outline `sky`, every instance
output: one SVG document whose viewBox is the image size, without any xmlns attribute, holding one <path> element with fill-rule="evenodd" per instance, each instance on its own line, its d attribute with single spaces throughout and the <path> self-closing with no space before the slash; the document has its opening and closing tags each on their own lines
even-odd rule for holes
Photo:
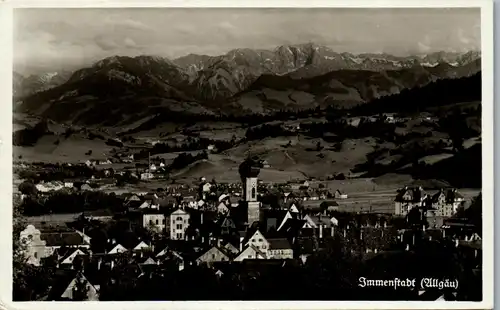
<svg viewBox="0 0 500 310">
<path fill-rule="evenodd" d="M 438 51 L 449 51 L 462 52 L 480 49 L 480 10 L 475 8 L 431 9 L 366 9 L 360 8 L 344 9 L 338 8 L 302 9 L 256 9 L 176 8 L 152 8 L 48 9 L 16 9 L 14 13 L 14 66 L 22 71 L 39 70 L 50 72 L 72 66 L 80 67 L 88 65 L 103 58 L 115 55 L 129 56 L 150 55 L 175 58 L 189 54 L 221 55 L 235 48 L 273 49 L 281 45 L 307 43 L 311 42 L 329 47 L 338 52 L 365 53 L 387 53 L 397 55 L 422 54 Z"/>
</svg>

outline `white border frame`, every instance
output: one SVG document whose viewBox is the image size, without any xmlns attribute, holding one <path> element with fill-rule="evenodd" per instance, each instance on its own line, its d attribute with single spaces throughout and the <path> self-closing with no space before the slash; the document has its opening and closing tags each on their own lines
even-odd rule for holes
<svg viewBox="0 0 500 310">
<path fill-rule="evenodd" d="M 55 0 L 24 0 L 14 1 L 4 0 L 0 5 L 0 96 L 2 100 L 0 118 L 0 189 L 0 198 L 4 203 L 3 214 L 0 218 L 1 227 L 0 244 L 5 251 L 5 255 L 0 255 L 0 273 L 3 278 L 0 285 L 0 306 L 9 309 L 77 309 L 100 308 L 133 309 L 137 308 L 160 309 L 167 307 L 174 309 L 285 309 L 401 309 L 493 309 L 493 270 L 494 192 L 493 131 L 493 92 L 494 88 L 493 75 L 493 1 L 487 0 L 347 0 L 311 0 L 307 1 L 299 0 L 219 0 L 215 1 L 205 0 L 189 1 L 173 0 L 168 1 L 152 0 L 141 1 L 135 0 L 108 1 L 88 0 L 73 1 Z M 10 207 L 12 199 L 12 106 L 7 102 L 12 102 L 12 36 L 13 8 L 35 8 L 66 7 L 64 8 L 91 7 L 109 8 L 126 7 L 230 7 L 234 8 L 283 7 L 307 8 L 312 7 L 371 8 L 434 8 L 481 7 L 482 92 L 482 159 L 483 227 L 483 302 L 431 302 L 409 301 L 388 302 L 356 301 L 332 301 L 318 302 L 282 301 L 248 302 L 238 301 L 206 302 L 175 301 L 169 302 L 56 302 L 12 302 L 12 211 Z"/>
</svg>

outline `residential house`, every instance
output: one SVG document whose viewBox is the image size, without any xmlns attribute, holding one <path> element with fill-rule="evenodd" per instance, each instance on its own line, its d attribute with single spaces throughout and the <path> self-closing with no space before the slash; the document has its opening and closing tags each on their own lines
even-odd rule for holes
<svg viewBox="0 0 500 310">
<path fill-rule="evenodd" d="M 256 230 L 254 234 L 249 238 L 245 245 L 251 246 L 254 247 L 259 250 L 265 252 L 269 247 L 269 243 L 264 236 L 259 230 Z"/>
<path fill-rule="evenodd" d="M 227 255 L 225 250 L 220 248 L 216 246 L 215 246 L 211 248 L 206 252 L 199 257 L 196 261 L 198 264 L 205 263 L 210 264 L 216 262 L 220 262 L 229 261 L 229 256 Z"/>
<path fill-rule="evenodd" d="M 85 256 L 89 254 L 88 250 L 84 248 L 79 248 L 75 249 L 68 249 L 65 254 L 60 260 L 59 258 L 59 265 L 62 266 L 66 266 L 66 268 L 72 269 L 73 267 L 73 263 L 75 260 L 77 256 Z"/>
<path fill-rule="evenodd" d="M 189 213 L 182 209 L 175 210 L 170 216 L 170 238 L 173 240 L 184 240 L 186 236 L 186 230 L 189 225 L 190 215 Z"/>
<path fill-rule="evenodd" d="M 248 259 L 267 259 L 266 254 L 266 253 L 256 248 L 255 246 L 249 245 L 233 260 L 236 262 L 241 262 Z"/>
<path fill-rule="evenodd" d="M 162 232 L 166 230 L 167 224 L 167 220 L 168 220 L 164 213 L 156 209 L 144 209 L 142 216 L 143 218 L 143 227 L 148 229 L 152 229 L 156 231 L 157 232 Z"/>
<path fill-rule="evenodd" d="M 185 268 L 185 264 L 186 264 L 184 257 L 178 252 L 170 249 L 166 247 L 156 255 L 156 259 L 159 261 L 172 260 L 176 263 L 178 270 L 181 271 Z"/>
<path fill-rule="evenodd" d="M 143 180 L 149 180 L 154 178 L 154 174 L 150 172 L 145 172 L 140 174 L 140 179 Z"/>
<path fill-rule="evenodd" d="M 437 216 L 450 217 L 457 213 L 458 209 L 464 202 L 464 197 L 459 193 L 458 193 L 456 189 L 452 189 L 445 191 L 446 190 L 441 190 L 432 197 L 432 207 L 435 211 L 435 215 Z"/>
<path fill-rule="evenodd" d="M 74 231 L 49 231 L 41 233 L 40 238 L 45 241 L 45 253 L 44 257 L 47 257 L 53 254 L 55 250 L 60 248 L 64 246 L 68 248 L 90 248 L 90 244 L 88 244 L 80 234 Z"/>
<path fill-rule="evenodd" d="M 87 289 L 87 297 L 84 301 L 98 301 L 99 299 L 98 290 L 99 292 L 99 287 L 95 286 L 91 283 L 89 281 L 82 272 L 79 272 L 71 270 L 61 270 L 56 272 L 55 279 L 54 283 L 57 284 L 52 287 L 47 300 L 52 301 L 58 301 L 73 300 L 76 284 L 77 286 L 77 281 L 82 281 L 85 285 Z"/>
<path fill-rule="evenodd" d="M 236 231 L 236 226 L 233 220 L 229 217 L 224 217 L 220 225 L 221 231 L 221 235 L 230 235 L 234 232 Z"/>
<path fill-rule="evenodd" d="M 142 241 L 139 242 L 133 249 L 134 252 L 141 252 L 148 251 L 152 250 L 151 246 L 146 243 L 146 242 L 142 240 Z"/>
<path fill-rule="evenodd" d="M 229 210 L 229 209 L 225 203 L 224 202 L 220 202 L 217 208 L 217 212 L 221 214 L 228 214 Z"/>
<path fill-rule="evenodd" d="M 335 228 L 335 221 L 330 218 L 326 216 L 321 216 L 307 215 L 303 218 L 305 222 L 303 227 L 302 227 L 304 231 L 310 231 L 313 235 L 317 235 L 321 239 L 327 234 L 333 236 Z"/>
<path fill-rule="evenodd" d="M 412 188 L 406 187 L 400 190 L 399 190 L 397 195 L 395 199 L 395 215 L 401 216 L 405 216 L 409 213 L 412 208 L 417 207 L 422 207 L 423 203 L 427 196 L 427 194 L 423 191 L 422 187 Z"/>
<path fill-rule="evenodd" d="M 128 251 L 127 248 L 126 248 L 120 244 L 117 244 L 115 240 L 113 240 L 111 245 L 110 248 L 111 248 L 110 251 L 107 252 L 107 254 L 117 254 L 124 253 Z"/>
<path fill-rule="evenodd" d="M 159 209 L 158 197 L 155 198 L 157 199 L 146 199 L 139 207 L 139 209 Z"/>
<path fill-rule="evenodd" d="M 153 163 L 149 166 L 149 171 L 151 172 L 155 172 L 157 169 L 156 165 Z"/>
<path fill-rule="evenodd" d="M 334 197 L 336 199 L 347 199 L 348 197 L 348 195 L 344 193 L 342 193 L 338 188 L 335 192 Z"/>
<path fill-rule="evenodd" d="M 263 168 L 270 168 L 270 165 L 268 161 L 267 160 L 263 160 L 261 163 Z"/>
<path fill-rule="evenodd" d="M 269 245 L 269 247 L 267 251 L 267 258 L 270 259 L 293 259 L 293 250 L 289 242 L 286 238 L 277 238 L 271 239 L 272 238 L 268 239 Z"/>
<path fill-rule="evenodd" d="M 278 231 L 280 231 L 285 225 L 289 220 L 294 220 L 299 218 L 299 213 L 297 209 L 297 212 L 291 211 L 293 210 L 292 208 L 288 211 L 287 212 L 277 228 Z M 296 209 L 295 205 L 292 206 Z"/>
</svg>

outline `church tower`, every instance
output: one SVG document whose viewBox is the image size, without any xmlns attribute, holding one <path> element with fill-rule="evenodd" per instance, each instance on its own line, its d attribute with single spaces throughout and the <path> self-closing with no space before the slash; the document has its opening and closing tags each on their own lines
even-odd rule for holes
<svg viewBox="0 0 500 310">
<path fill-rule="evenodd" d="M 260 222 L 260 203 L 257 199 L 258 195 L 258 176 L 260 172 L 257 161 L 251 159 L 247 159 L 240 165 L 239 170 L 240 175 L 243 185 L 243 196 L 244 202 L 247 207 L 247 222 L 250 227 L 254 222 Z"/>
</svg>

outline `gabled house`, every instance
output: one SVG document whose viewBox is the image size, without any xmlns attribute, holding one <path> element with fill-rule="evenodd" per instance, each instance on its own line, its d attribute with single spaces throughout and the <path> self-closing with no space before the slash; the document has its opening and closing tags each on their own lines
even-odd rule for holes
<svg viewBox="0 0 500 310">
<path fill-rule="evenodd" d="M 399 216 L 405 216 L 415 207 L 421 207 L 427 196 L 427 194 L 423 191 L 422 187 L 408 188 L 410 187 L 404 187 L 403 189 L 399 190 L 397 195 L 395 199 L 395 214 Z"/>
<path fill-rule="evenodd" d="M 269 247 L 269 243 L 268 242 L 262 233 L 258 230 L 256 230 L 254 234 L 249 238 L 245 245 L 254 247 L 255 248 L 260 251 L 266 252 Z"/>
<path fill-rule="evenodd" d="M 450 217 L 457 213 L 458 209 L 465 201 L 463 196 L 455 189 L 451 189 L 446 191 L 442 189 L 432 196 L 431 201 L 432 207 L 435 211 L 435 216 Z"/>
<path fill-rule="evenodd" d="M 126 248 L 120 244 L 114 243 L 116 244 L 112 244 L 110 248 L 111 248 L 110 251 L 107 252 L 107 254 L 117 254 L 124 253 L 128 251 L 127 248 Z"/>
<path fill-rule="evenodd" d="M 336 226 L 331 218 L 324 216 L 320 216 L 306 215 L 304 218 L 305 224 L 304 222 L 303 230 L 310 230 L 313 234 L 318 235 L 319 238 L 323 238 L 326 233 L 333 236 L 334 232 L 334 226 Z"/>
<path fill-rule="evenodd" d="M 231 218 L 227 217 L 225 217 L 222 221 L 220 226 L 221 228 L 221 235 L 230 235 L 234 232 L 236 231 L 236 226 L 234 222 Z"/>
<path fill-rule="evenodd" d="M 74 261 L 77 256 L 84 256 L 88 255 L 88 251 L 87 251 L 84 249 L 73 249 L 75 250 L 70 249 L 70 251 L 67 251 L 67 255 L 66 255 L 62 258 L 59 261 L 59 265 L 66 265 L 71 266 L 68 268 L 72 268 L 72 265 Z"/>
<path fill-rule="evenodd" d="M 77 287 L 77 281 L 82 281 L 86 287 L 87 291 L 87 295 L 84 301 L 99 301 L 98 287 L 93 285 L 82 272 L 79 272 L 71 270 L 61 270 L 56 272 L 54 284 L 56 283 L 51 289 L 47 298 L 47 300 L 52 301 L 69 301 L 74 300 L 75 295 L 75 291 Z"/>
<path fill-rule="evenodd" d="M 337 199 L 347 199 L 348 197 L 348 195 L 342 192 L 338 189 L 335 191 L 334 198 Z"/>
<path fill-rule="evenodd" d="M 295 206 L 294 204 L 293 206 L 297 212 L 293 212 L 290 210 L 285 214 L 284 218 L 283 218 L 278 226 L 277 231 L 281 231 L 286 225 L 287 221 L 291 220 L 295 220 L 300 218 L 299 212 L 298 211 Z"/>
<path fill-rule="evenodd" d="M 178 270 L 181 271 L 185 268 L 185 260 L 183 256 L 178 252 L 170 249 L 166 247 L 155 256 L 157 261 L 161 263 L 162 262 L 169 261 L 174 262 L 177 266 Z"/>
<path fill-rule="evenodd" d="M 224 202 L 220 202 L 217 208 L 217 212 L 221 214 L 225 214 L 224 215 L 228 213 L 229 212 L 229 208 L 227 206 Z"/>
<path fill-rule="evenodd" d="M 135 251 L 142 251 L 151 249 L 150 245 L 149 245 L 145 242 L 144 241 L 140 241 L 139 244 L 138 244 L 132 249 Z"/>
<path fill-rule="evenodd" d="M 203 263 L 212 264 L 210 263 L 229 261 L 229 257 L 226 253 L 226 251 L 216 246 L 214 246 L 207 251 L 199 257 L 196 261 L 199 264 Z"/>
<path fill-rule="evenodd" d="M 251 245 L 245 248 L 234 260 L 236 262 L 241 262 L 247 259 L 267 259 L 266 254 L 266 253 L 262 251 Z"/>
<path fill-rule="evenodd" d="M 156 199 L 154 200 L 146 199 L 139 207 L 139 209 L 159 209 L 159 205 L 156 201 Z"/>
</svg>

